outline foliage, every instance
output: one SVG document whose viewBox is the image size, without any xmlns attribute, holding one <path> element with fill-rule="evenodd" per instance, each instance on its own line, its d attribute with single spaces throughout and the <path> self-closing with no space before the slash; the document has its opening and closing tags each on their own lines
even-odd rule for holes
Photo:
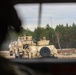
<svg viewBox="0 0 76 75">
<path fill-rule="evenodd" d="M 34 39 L 38 40 L 45 36 L 49 41 L 50 39 L 50 44 L 53 44 L 57 47 L 55 48 L 59 48 L 58 43 L 58 39 L 61 47 L 62 48 L 76 48 L 76 24 L 74 23 L 71 25 L 66 24 L 64 27 L 64 25 L 60 25 L 60 24 L 56 26 L 56 28 L 55 29 L 49 26 L 49 24 L 48 24 L 44 27 L 38 27 L 34 29 L 36 30 L 32 31 L 28 29 L 25 29 L 21 28 L 21 32 L 17 34 L 13 29 L 8 32 L 7 41 L 5 41 L 9 43 L 8 44 L 12 41 L 17 40 L 18 36 L 29 35 L 33 36 Z"/>
</svg>

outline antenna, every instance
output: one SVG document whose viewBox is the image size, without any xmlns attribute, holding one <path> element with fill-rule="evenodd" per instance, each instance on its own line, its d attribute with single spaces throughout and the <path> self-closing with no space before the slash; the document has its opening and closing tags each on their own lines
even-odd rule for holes
<svg viewBox="0 0 76 75">
<path fill-rule="evenodd" d="M 42 8 L 42 4 L 40 2 L 39 8 L 39 12 L 38 23 L 38 27 L 40 27 L 41 23 L 41 18 Z"/>
</svg>

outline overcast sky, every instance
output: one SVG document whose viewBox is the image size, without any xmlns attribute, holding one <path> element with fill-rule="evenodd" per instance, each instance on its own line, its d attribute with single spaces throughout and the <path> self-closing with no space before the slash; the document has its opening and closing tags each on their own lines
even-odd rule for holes
<svg viewBox="0 0 76 75">
<path fill-rule="evenodd" d="M 42 13 L 41 26 L 43 27 L 47 24 L 48 24 L 52 27 L 56 27 L 56 25 L 60 24 L 64 24 L 64 26 L 67 22 L 70 26 L 72 23 L 76 23 L 76 4 L 75 3 L 71 4 L 73 3 L 65 4 L 64 3 L 58 4 L 60 3 L 56 4 L 55 3 L 53 4 L 43 4 L 42 7 Z M 38 18 L 39 4 L 18 4 L 14 6 L 18 14 L 18 15 L 20 18 L 22 22 L 23 27 L 26 28 L 28 27 L 30 30 L 34 30 L 35 28 L 36 27 L 37 27 L 38 22 Z"/>
</svg>

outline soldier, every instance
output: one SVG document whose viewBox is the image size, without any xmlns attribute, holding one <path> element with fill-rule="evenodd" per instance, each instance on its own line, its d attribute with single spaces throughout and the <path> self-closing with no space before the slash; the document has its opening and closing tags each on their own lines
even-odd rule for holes
<svg viewBox="0 0 76 75">
<path fill-rule="evenodd" d="M 17 41 L 15 41 L 13 42 L 14 46 L 13 48 L 15 57 L 16 57 L 20 56 L 18 54 L 18 50 Z"/>
<path fill-rule="evenodd" d="M 46 37 L 43 37 L 42 40 L 46 40 Z"/>
<path fill-rule="evenodd" d="M 17 43 L 17 48 L 18 48 L 16 52 L 19 56 L 19 53 L 23 53 L 23 45 L 21 40 L 18 40 Z"/>
<path fill-rule="evenodd" d="M 14 51 L 14 45 L 12 41 L 9 45 L 10 56 L 11 55 L 13 55 Z"/>
</svg>

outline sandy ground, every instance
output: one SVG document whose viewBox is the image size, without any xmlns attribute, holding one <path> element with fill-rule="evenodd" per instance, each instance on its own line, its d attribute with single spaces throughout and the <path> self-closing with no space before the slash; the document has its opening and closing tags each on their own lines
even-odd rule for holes
<svg viewBox="0 0 76 75">
<path fill-rule="evenodd" d="M 56 57 L 61 58 L 76 58 L 76 54 L 66 55 L 62 54 L 58 54 L 58 56 Z"/>
</svg>

